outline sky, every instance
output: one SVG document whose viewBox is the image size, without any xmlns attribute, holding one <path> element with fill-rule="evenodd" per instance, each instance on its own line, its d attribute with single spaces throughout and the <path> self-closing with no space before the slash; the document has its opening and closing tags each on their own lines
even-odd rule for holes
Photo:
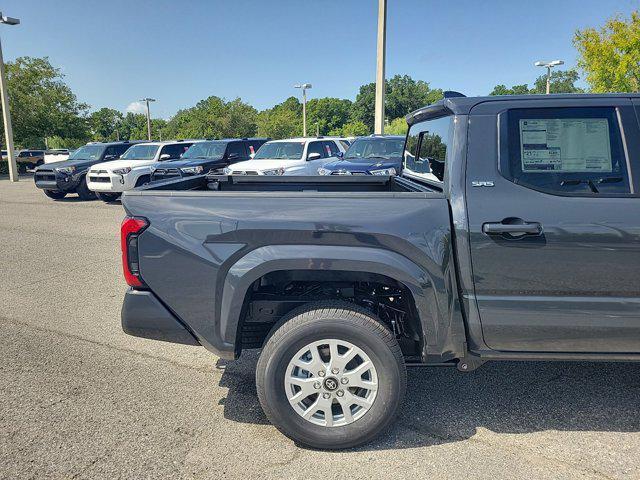
<svg viewBox="0 0 640 480">
<path fill-rule="evenodd" d="M 5 62 L 20 56 L 45 56 L 64 73 L 65 79 L 80 101 L 88 103 L 94 110 L 106 106 L 122 111 L 139 109 L 135 101 L 148 96 L 158 99 L 152 106 L 153 117 L 169 118 L 181 108 L 188 108 L 212 94 L 229 100 L 239 97 L 261 110 L 301 93 L 292 86 L 303 81 L 313 85 L 308 98 L 328 96 L 355 99 L 360 85 L 375 81 L 377 0 L 3 0 L 0 7 L 4 15 L 21 18 L 21 26 L 0 26 L 0 34 Z M 577 62 L 572 40 L 575 30 L 600 26 L 611 16 L 640 9 L 639 0 L 388 0 L 386 77 L 402 73 L 429 83 L 432 87 L 459 91 L 469 96 L 488 94 L 496 84 L 530 84 L 543 72 L 533 64 L 536 60 L 563 59 L 570 68 Z"/>
</svg>

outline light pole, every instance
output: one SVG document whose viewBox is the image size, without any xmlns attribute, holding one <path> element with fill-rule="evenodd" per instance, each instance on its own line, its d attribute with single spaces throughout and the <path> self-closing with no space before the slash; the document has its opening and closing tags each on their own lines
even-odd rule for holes
<svg viewBox="0 0 640 480">
<path fill-rule="evenodd" d="M 0 43 L 0 92 L 3 115 L 9 170 L 10 182 L 18 182 L 18 174 L 13 141 L 13 135 L 7 86 L 5 67 L 2 54 L 2 49 Z M 0 11 L 0 23 L 10 25 L 18 25 L 21 21 L 15 18 L 4 16 Z"/>
<path fill-rule="evenodd" d="M 150 142 L 152 138 L 151 135 L 151 126 L 150 109 L 150 105 L 149 107 L 150 102 L 155 102 L 156 100 L 152 98 L 147 98 L 142 99 L 138 101 L 143 102 L 145 102 L 146 106 L 147 125 L 148 135 L 148 139 Z"/>
<path fill-rule="evenodd" d="M 565 61 L 559 60 L 555 60 L 550 62 L 539 61 L 535 62 L 535 66 L 548 68 L 547 69 L 546 94 L 550 94 L 551 68 L 556 66 L 563 65 Z"/>
<path fill-rule="evenodd" d="M 386 24 L 387 0 L 379 0 L 378 11 L 377 51 L 376 74 L 375 109 L 374 134 L 383 134 L 384 130 L 385 92 L 385 68 L 386 46 Z"/>
<path fill-rule="evenodd" d="M 294 85 L 294 88 L 298 88 L 302 89 L 303 103 L 303 135 L 305 138 L 307 134 L 306 121 L 306 90 L 312 88 L 312 85 L 309 83 L 304 83 L 302 84 L 298 84 Z"/>
</svg>

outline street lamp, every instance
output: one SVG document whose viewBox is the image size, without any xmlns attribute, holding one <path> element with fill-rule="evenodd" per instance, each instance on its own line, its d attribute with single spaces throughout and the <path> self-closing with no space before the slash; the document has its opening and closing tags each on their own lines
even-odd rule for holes
<svg viewBox="0 0 640 480">
<path fill-rule="evenodd" d="M 298 88 L 302 89 L 303 103 L 303 135 L 305 138 L 307 134 L 306 121 L 306 90 L 312 88 L 312 85 L 309 83 L 305 83 L 303 84 L 298 84 L 294 85 L 294 88 Z"/>
<path fill-rule="evenodd" d="M 18 174 L 13 141 L 13 135 L 6 79 L 5 67 L 2 54 L 2 49 L 0 43 L 0 92 L 6 140 L 7 153 L 9 168 L 10 182 L 18 182 Z M 0 23 L 10 25 L 18 25 L 21 21 L 15 18 L 4 16 L 0 11 Z"/>
<path fill-rule="evenodd" d="M 539 61 L 535 62 L 535 66 L 548 68 L 547 69 L 546 94 L 550 94 L 550 86 L 551 72 L 551 68 L 556 66 L 563 65 L 565 61 L 559 60 L 555 60 L 550 62 Z"/>
<path fill-rule="evenodd" d="M 148 139 L 150 142 L 152 138 L 151 135 L 151 125 L 150 110 L 149 103 L 151 102 L 155 102 L 156 100 L 152 98 L 147 97 L 139 100 L 141 102 L 145 102 L 146 106 L 147 125 L 148 135 Z"/>
</svg>

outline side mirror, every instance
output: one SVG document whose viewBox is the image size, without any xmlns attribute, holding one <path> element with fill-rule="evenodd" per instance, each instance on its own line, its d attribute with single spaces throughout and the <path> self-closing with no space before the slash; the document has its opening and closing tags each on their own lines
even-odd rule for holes
<svg viewBox="0 0 640 480">
<path fill-rule="evenodd" d="M 171 158 L 172 157 L 168 154 L 162 154 L 159 159 L 161 161 L 167 160 Z"/>
<path fill-rule="evenodd" d="M 321 158 L 321 154 L 317 153 L 314 152 L 307 155 L 307 161 L 311 161 L 320 159 Z"/>
<path fill-rule="evenodd" d="M 239 154 L 237 153 L 230 153 L 227 155 L 227 159 L 230 160 L 235 160 L 239 158 Z"/>
<path fill-rule="evenodd" d="M 339 151 L 335 156 L 340 159 L 342 159 L 344 156 L 344 152 Z"/>
</svg>

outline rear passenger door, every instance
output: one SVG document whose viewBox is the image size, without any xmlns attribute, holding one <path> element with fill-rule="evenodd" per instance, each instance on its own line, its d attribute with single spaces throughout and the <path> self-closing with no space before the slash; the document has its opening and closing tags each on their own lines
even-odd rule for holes
<svg viewBox="0 0 640 480">
<path fill-rule="evenodd" d="M 309 143 L 307 151 L 307 158 L 306 167 L 303 174 L 310 175 L 317 175 L 317 169 L 326 163 L 326 158 L 328 158 L 327 151 L 323 141 L 313 141 Z M 313 160 L 308 159 L 313 154 L 318 154 L 321 156 Z"/>
<path fill-rule="evenodd" d="M 180 159 L 182 155 L 192 144 L 182 143 L 180 144 L 166 145 L 162 147 L 159 158 L 160 161 L 171 160 L 175 160 Z M 164 156 L 168 154 L 168 157 Z"/>
<path fill-rule="evenodd" d="M 235 163 L 241 161 L 248 160 L 249 158 L 246 148 L 245 143 L 237 141 L 239 142 L 232 142 L 227 146 L 226 157 L 228 164 Z"/>
<path fill-rule="evenodd" d="M 474 107 L 469 123 L 466 189 L 471 253 L 476 298 L 485 342 L 492 349 L 506 351 L 603 353 L 640 353 L 640 201 L 638 190 L 640 150 L 638 122 L 631 99 L 621 98 L 590 100 L 545 100 L 510 102 L 487 102 Z"/>
</svg>

